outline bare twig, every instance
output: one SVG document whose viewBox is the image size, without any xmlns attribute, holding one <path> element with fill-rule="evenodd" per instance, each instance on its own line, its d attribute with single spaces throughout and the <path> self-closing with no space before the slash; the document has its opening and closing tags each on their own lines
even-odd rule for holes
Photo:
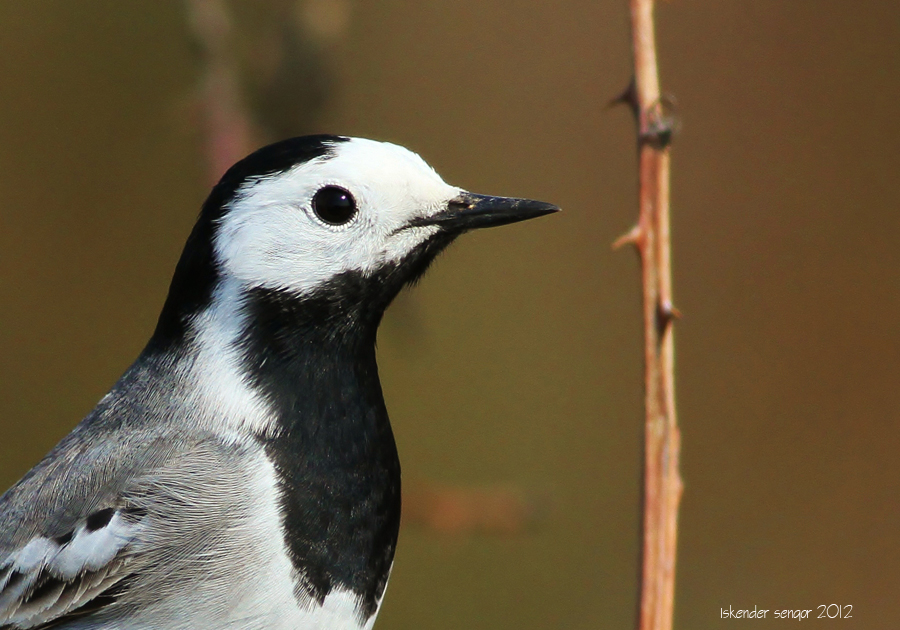
<svg viewBox="0 0 900 630">
<path fill-rule="evenodd" d="M 632 244 L 638 249 L 642 265 L 645 372 L 645 451 L 641 593 L 639 630 L 671 630 L 674 604 L 674 587 L 678 510 L 683 486 L 679 471 L 680 433 L 677 425 L 674 392 L 674 355 L 672 322 L 679 314 L 672 304 L 669 220 L 669 184 L 670 162 L 669 144 L 674 128 L 674 122 L 668 111 L 672 100 L 661 97 L 656 58 L 652 0 L 630 0 L 635 80 L 620 100 L 632 105 L 637 119 L 639 159 L 639 217 L 637 226 L 617 241 L 615 245 Z"/>
</svg>

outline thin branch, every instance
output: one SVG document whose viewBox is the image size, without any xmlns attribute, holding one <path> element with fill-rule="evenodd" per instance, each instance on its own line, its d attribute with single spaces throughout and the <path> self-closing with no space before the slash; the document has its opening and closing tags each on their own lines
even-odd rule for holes
<svg viewBox="0 0 900 630">
<path fill-rule="evenodd" d="M 654 0 L 630 0 L 634 64 L 634 80 L 626 95 L 618 100 L 630 103 L 635 111 L 638 129 L 639 169 L 639 217 L 637 226 L 617 241 L 616 245 L 635 244 L 641 258 L 643 298 L 645 374 L 645 427 L 643 536 L 639 630 L 672 630 L 678 509 L 683 487 L 679 471 L 680 437 L 675 408 L 673 322 L 680 314 L 672 305 L 669 204 L 670 142 L 675 124 L 669 112 L 671 99 L 661 98 L 656 57 L 653 15 Z"/>
</svg>

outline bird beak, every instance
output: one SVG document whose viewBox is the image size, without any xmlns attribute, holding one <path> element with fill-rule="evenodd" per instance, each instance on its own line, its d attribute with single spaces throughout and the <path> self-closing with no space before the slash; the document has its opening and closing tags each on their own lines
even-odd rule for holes
<svg viewBox="0 0 900 630">
<path fill-rule="evenodd" d="M 448 231 L 459 232 L 480 228 L 504 225 L 538 217 L 559 211 L 559 207 L 545 202 L 523 199 L 481 195 L 467 192 L 463 192 L 448 202 L 446 209 L 428 217 L 417 219 L 412 225 L 436 225 Z"/>
</svg>

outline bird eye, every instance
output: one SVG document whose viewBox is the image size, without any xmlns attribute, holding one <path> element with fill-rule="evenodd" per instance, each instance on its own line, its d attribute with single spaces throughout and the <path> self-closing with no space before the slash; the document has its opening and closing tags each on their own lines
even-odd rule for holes
<svg viewBox="0 0 900 630">
<path fill-rule="evenodd" d="M 357 214 L 357 206 L 355 200 L 349 191 L 336 186 L 325 186 L 317 191 L 312 200 L 312 207 L 316 215 L 325 223 L 336 226 L 348 223 Z"/>
</svg>

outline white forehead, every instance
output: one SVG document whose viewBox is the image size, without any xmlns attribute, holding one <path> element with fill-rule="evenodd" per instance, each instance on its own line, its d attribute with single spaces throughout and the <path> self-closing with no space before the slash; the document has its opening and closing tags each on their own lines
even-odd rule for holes
<svg viewBox="0 0 900 630">
<path fill-rule="evenodd" d="M 258 203 L 279 203 L 289 197 L 330 184 L 348 188 L 356 196 L 374 195 L 387 203 L 377 209 L 383 215 L 404 209 L 396 206 L 417 200 L 426 204 L 459 190 L 447 185 L 442 179 L 420 156 L 405 148 L 394 144 L 356 138 L 333 144 L 332 154 L 300 164 L 285 172 L 248 186 L 241 195 Z"/>
<path fill-rule="evenodd" d="M 390 262 L 398 261 L 437 229 L 432 227 L 398 230 L 417 217 L 429 216 L 446 208 L 447 202 L 460 193 L 460 189 L 449 185 L 417 154 L 393 144 L 353 138 L 333 145 L 331 154 L 299 164 L 284 172 L 249 181 L 238 190 L 219 226 L 215 243 L 217 257 L 225 272 L 246 285 L 288 289 L 307 292 L 343 271 L 369 271 Z M 328 185 L 344 187 L 353 195 L 359 210 L 353 221 L 343 226 L 330 226 L 317 219 L 312 210 L 312 198 L 319 189 Z"/>
</svg>

